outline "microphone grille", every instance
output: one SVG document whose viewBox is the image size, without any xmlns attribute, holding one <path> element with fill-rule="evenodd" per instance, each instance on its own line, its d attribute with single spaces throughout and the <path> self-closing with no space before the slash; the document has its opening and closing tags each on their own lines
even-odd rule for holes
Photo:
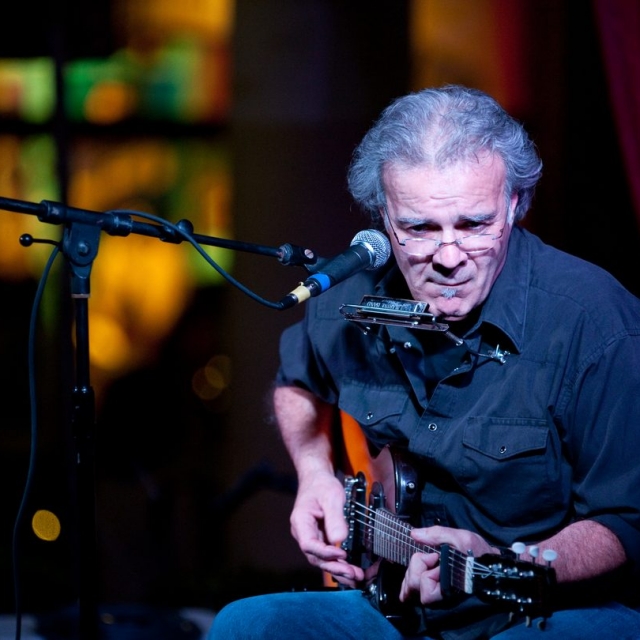
<svg viewBox="0 0 640 640">
<path fill-rule="evenodd" d="M 366 269 L 375 269 L 385 265 L 391 254 L 391 248 L 390 243 L 386 235 L 380 231 L 373 229 L 366 229 L 358 232 L 354 237 L 351 243 L 351 246 L 358 244 L 364 245 L 371 252 L 371 265 Z"/>
</svg>

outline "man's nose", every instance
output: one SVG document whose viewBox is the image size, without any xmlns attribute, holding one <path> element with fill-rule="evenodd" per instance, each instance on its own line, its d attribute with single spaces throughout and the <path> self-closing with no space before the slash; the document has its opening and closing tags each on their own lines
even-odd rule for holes
<svg viewBox="0 0 640 640">
<path fill-rule="evenodd" d="M 447 269 L 453 269 L 467 260 L 468 256 L 460 247 L 457 242 L 454 240 L 449 242 L 442 242 L 437 249 L 433 256 L 433 262 Z"/>
</svg>

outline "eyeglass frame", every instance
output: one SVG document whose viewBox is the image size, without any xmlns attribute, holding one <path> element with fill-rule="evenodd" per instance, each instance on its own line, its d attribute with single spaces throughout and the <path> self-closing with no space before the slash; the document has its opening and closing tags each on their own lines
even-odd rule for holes
<svg viewBox="0 0 640 640">
<path fill-rule="evenodd" d="M 398 236 L 389 216 L 386 206 L 381 207 L 384 216 L 399 246 L 406 249 L 408 241 L 414 241 L 420 243 L 424 243 L 428 241 L 435 243 L 435 248 L 432 253 L 418 254 L 408 254 L 416 256 L 422 255 L 425 257 L 430 257 L 436 254 L 442 247 L 454 245 L 460 250 L 468 255 L 479 255 L 491 249 L 493 245 L 483 249 L 468 251 L 462 245 L 463 241 L 470 238 L 484 236 L 491 236 L 492 243 L 503 237 L 506 224 L 494 235 L 487 232 L 478 234 L 474 234 L 455 239 L 449 242 L 442 242 L 441 240 L 430 238 L 407 238 L 401 241 Z M 425 246 L 429 246 L 427 243 Z"/>
</svg>

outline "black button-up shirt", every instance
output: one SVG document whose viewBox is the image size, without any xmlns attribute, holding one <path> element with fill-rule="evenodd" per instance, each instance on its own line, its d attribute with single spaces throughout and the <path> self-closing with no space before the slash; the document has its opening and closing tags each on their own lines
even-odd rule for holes
<svg viewBox="0 0 640 640">
<path fill-rule="evenodd" d="M 442 334 L 402 327 L 376 325 L 365 335 L 362 325 L 346 320 L 339 311 L 342 304 L 358 304 L 365 294 L 407 298 L 395 264 L 379 272 L 363 271 L 308 302 L 304 320 L 283 332 L 278 384 L 301 386 L 354 417 L 374 446 L 400 442 L 419 458 L 426 481 L 422 494 L 422 525 L 440 524 L 475 531 L 495 545 L 541 541 L 577 519 L 593 519 L 617 534 L 636 573 L 640 576 L 640 302 L 602 269 L 546 245 L 528 231 L 513 228 L 507 260 L 477 318 L 463 330 L 466 346 L 448 348 Z M 489 355 L 508 351 L 503 362 L 473 352 Z"/>
</svg>

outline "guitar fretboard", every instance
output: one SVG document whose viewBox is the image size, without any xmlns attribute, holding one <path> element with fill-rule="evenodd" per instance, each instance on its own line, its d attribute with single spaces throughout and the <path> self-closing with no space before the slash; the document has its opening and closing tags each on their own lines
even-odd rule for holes
<svg viewBox="0 0 640 640">
<path fill-rule="evenodd" d="M 375 555 L 407 567 L 412 557 L 415 552 L 441 554 L 441 549 L 416 542 L 409 534 L 413 527 L 391 512 L 383 508 L 379 508 L 367 515 L 368 524 L 372 538 L 372 549 Z M 451 586 L 467 593 L 472 593 L 471 579 L 474 568 L 474 561 L 472 557 L 450 548 L 447 553 L 447 567 L 450 573 Z"/>
</svg>

